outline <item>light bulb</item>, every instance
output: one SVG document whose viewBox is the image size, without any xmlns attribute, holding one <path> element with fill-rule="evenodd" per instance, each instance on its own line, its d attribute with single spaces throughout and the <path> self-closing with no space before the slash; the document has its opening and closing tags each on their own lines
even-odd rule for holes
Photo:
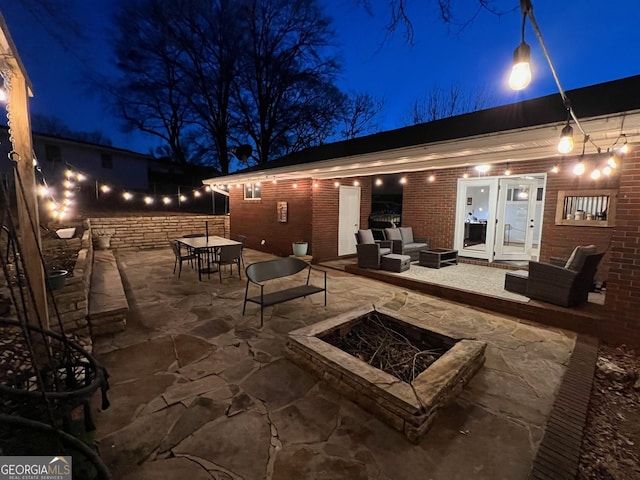
<svg viewBox="0 0 640 480">
<path fill-rule="evenodd" d="M 617 167 L 617 163 L 615 158 L 614 156 L 610 156 L 607 161 L 607 165 L 611 168 L 613 169 Z"/>
<path fill-rule="evenodd" d="M 562 130 L 560 140 L 557 147 L 559 153 L 565 154 L 571 152 L 574 146 L 573 137 L 573 129 L 568 123 Z"/>
<path fill-rule="evenodd" d="M 196 197 L 200 197 L 201 195 L 201 193 L 197 190 L 196 190 L 193 193 L 195 198 Z"/>
<path fill-rule="evenodd" d="M 554 165 L 554 167 L 552 167 L 551 172 L 555 174 L 559 173 L 559 169 L 560 170 L 558 165 Z"/>
<path fill-rule="evenodd" d="M 598 169 L 596 169 L 592 171 L 590 175 L 592 179 L 596 180 L 600 178 L 601 174 L 601 171 Z"/>
<path fill-rule="evenodd" d="M 602 173 L 607 176 L 610 176 L 612 172 L 612 171 L 611 167 L 607 166 L 606 166 L 602 169 Z"/>
<path fill-rule="evenodd" d="M 530 48 L 524 41 L 515 49 L 514 54 L 513 65 L 511 74 L 509 78 L 509 86 L 514 90 L 521 90 L 527 87 L 531 81 L 530 58 Z"/>
<path fill-rule="evenodd" d="M 584 163 L 580 162 L 573 168 L 573 173 L 576 175 L 583 175 L 586 169 Z"/>
<path fill-rule="evenodd" d="M 6 102 L 8 99 L 8 95 L 6 90 L 4 89 L 6 88 L 0 88 L 0 102 Z"/>
<path fill-rule="evenodd" d="M 384 185 L 383 184 L 383 183 L 382 179 L 378 178 L 375 181 L 375 185 L 378 186 Z"/>
<path fill-rule="evenodd" d="M 625 143 L 619 150 L 621 154 L 625 154 L 629 152 L 629 148 L 627 143 L 625 141 Z"/>
</svg>

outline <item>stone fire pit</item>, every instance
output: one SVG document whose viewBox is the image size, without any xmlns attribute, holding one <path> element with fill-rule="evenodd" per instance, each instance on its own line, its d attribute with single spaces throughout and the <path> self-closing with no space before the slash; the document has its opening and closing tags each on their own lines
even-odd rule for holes
<svg viewBox="0 0 640 480">
<path fill-rule="evenodd" d="M 382 308 L 364 307 L 289 333 L 285 353 L 293 361 L 331 385 L 342 394 L 404 434 L 411 442 L 418 443 L 430 427 L 439 409 L 455 398 L 484 362 L 485 343 L 473 340 L 451 338 L 441 333 L 426 328 L 423 322 L 402 316 L 396 312 Z M 419 341 L 426 338 L 438 341 L 447 351 L 409 384 L 361 360 L 326 342 L 322 338 L 335 332 L 345 336 L 353 326 L 365 321 L 372 312 L 402 332 L 407 338 Z"/>
</svg>

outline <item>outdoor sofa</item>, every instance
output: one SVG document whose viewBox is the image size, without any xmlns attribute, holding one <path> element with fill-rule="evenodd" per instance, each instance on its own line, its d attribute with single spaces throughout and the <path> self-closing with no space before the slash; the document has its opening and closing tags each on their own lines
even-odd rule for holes
<svg viewBox="0 0 640 480">
<path fill-rule="evenodd" d="M 407 255 L 411 257 L 411 261 L 415 261 L 419 260 L 419 252 L 422 250 L 427 250 L 429 247 L 429 239 L 414 238 L 413 234 L 412 227 L 400 227 L 398 228 L 384 228 L 385 239 L 392 242 L 392 250 L 394 254 Z"/>
</svg>

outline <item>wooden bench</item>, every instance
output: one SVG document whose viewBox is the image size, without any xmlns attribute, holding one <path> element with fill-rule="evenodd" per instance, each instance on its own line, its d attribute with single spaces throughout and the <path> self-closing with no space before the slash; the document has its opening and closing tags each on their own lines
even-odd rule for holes
<svg viewBox="0 0 640 480">
<path fill-rule="evenodd" d="M 313 267 L 303 260 L 292 257 L 287 257 L 253 263 L 246 267 L 247 281 L 243 309 L 244 316 L 247 302 L 255 303 L 260 305 L 261 327 L 263 326 L 263 308 L 324 291 L 324 303 L 326 307 L 326 272 Z M 306 283 L 275 291 L 265 293 L 265 282 L 297 274 L 307 269 Z M 311 275 L 312 271 L 323 273 L 324 283 L 322 287 L 310 284 Z M 249 297 L 249 290 L 252 285 L 259 287 L 260 291 L 259 295 Z"/>
</svg>

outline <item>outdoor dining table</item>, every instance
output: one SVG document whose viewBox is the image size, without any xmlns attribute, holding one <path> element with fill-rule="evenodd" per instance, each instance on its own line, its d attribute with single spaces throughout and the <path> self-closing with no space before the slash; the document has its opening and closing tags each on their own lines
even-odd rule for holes
<svg viewBox="0 0 640 480">
<path fill-rule="evenodd" d="M 203 236 L 201 237 L 181 238 L 175 239 L 181 244 L 186 246 L 196 253 L 198 268 L 198 276 L 200 281 L 201 279 L 202 273 L 212 274 L 210 263 L 209 262 L 210 254 L 216 255 L 219 249 L 224 246 L 241 244 L 241 242 L 218 236 Z M 207 264 L 206 268 L 203 268 L 202 261 L 202 253 L 207 253 Z"/>
</svg>

